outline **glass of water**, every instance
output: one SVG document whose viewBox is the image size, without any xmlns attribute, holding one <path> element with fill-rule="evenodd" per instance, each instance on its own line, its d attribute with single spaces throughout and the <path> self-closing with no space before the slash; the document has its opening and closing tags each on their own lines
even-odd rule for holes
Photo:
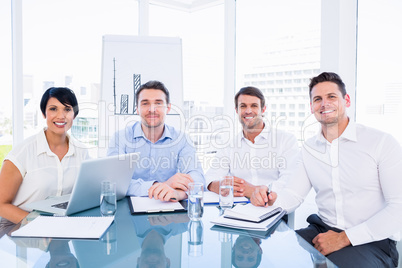
<svg viewBox="0 0 402 268">
<path fill-rule="evenodd" d="M 116 197 L 116 183 L 115 183 L 108 181 L 102 181 L 101 184 L 100 206 L 100 211 L 102 216 L 111 216 L 115 215 L 117 206 Z"/>
<path fill-rule="evenodd" d="M 191 220 L 196 221 L 201 219 L 203 215 L 204 206 L 203 195 L 204 189 L 204 185 L 201 183 L 195 182 L 193 183 L 189 183 L 188 196 L 188 216 Z"/>
<path fill-rule="evenodd" d="M 225 209 L 232 208 L 233 206 L 234 193 L 233 192 L 234 178 L 235 177 L 227 175 L 229 176 L 224 176 L 220 179 L 219 190 L 219 204 L 221 208 L 221 209 Z"/>
</svg>

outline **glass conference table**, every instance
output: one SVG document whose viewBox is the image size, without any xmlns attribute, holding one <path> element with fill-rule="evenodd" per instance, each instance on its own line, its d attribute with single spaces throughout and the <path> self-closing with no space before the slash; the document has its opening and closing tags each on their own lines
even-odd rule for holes
<svg viewBox="0 0 402 268">
<path fill-rule="evenodd" d="M 206 205 L 202 221 L 196 222 L 191 222 L 185 213 L 172 213 L 141 215 L 131 216 L 128 205 L 128 200 L 124 198 L 118 202 L 118 208 L 114 222 L 100 240 L 58 240 L 42 238 L 11 238 L 4 228 L 1 233 L 0 244 L 0 267 L 145 267 L 206 267 L 210 268 L 217 267 L 225 268 L 234 267 L 337 267 L 301 238 L 281 220 L 270 232 L 264 235 L 254 233 L 250 235 L 234 229 L 218 228 L 209 221 L 219 216 L 220 209 L 213 205 Z M 72 215 L 74 216 L 100 216 L 99 207 Z M 27 217 L 34 217 L 36 213 L 32 213 Z"/>
</svg>

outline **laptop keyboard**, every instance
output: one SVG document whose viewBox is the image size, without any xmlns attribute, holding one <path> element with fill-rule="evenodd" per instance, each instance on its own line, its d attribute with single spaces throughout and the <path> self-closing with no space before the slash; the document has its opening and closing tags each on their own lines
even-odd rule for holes
<svg viewBox="0 0 402 268">
<path fill-rule="evenodd" d="M 52 205 L 52 207 L 63 209 L 66 209 L 68 204 L 68 200 L 67 202 L 65 202 L 57 204 Z"/>
</svg>

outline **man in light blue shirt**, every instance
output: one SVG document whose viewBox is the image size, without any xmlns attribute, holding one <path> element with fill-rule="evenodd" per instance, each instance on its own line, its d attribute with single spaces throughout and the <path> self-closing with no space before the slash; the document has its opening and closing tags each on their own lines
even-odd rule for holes
<svg viewBox="0 0 402 268">
<path fill-rule="evenodd" d="M 186 192 L 188 188 L 188 184 L 195 181 L 205 183 L 204 175 L 200 164 L 196 156 L 196 152 L 189 138 L 183 133 L 176 130 L 172 127 L 165 124 L 165 119 L 171 108 L 169 92 L 162 82 L 156 81 L 149 81 L 140 87 L 136 93 L 137 107 L 137 112 L 141 118 L 141 122 L 137 122 L 116 133 L 109 143 L 108 155 L 125 154 L 135 152 L 140 152 L 140 159 L 136 164 L 132 181 L 127 192 L 128 196 L 147 196 L 165 201 L 178 201 L 187 198 Z"/>
</svg>

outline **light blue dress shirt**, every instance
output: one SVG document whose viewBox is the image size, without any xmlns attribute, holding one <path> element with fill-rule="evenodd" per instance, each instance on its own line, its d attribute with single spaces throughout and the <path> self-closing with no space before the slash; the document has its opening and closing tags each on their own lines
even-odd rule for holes
<svg viewBox="0 0 402 268">
<path fill-rule="evenodd" d="M 135 169 L 127 194 L 129 196 L 148 196 L 148 189 L 152 186 L 154 182 L 164 182 L 177 173 L 182 173 L 189 174 L 194 181 L 201 182 L 205 185 L 205 181 L 203 171 L 201 165 L 196 156 L 196 151 L 190 139 L 184 133 L 177 131 L 172 127 L 165 124 L 163 135 L 157 142 L 153 143 L 145 137 L 141 127 L 141 122 L 136 122 L 132 125 L 129 125 L 123 130 L 118 131 L 110 141 L 107 155 L 111 155 L 126 154 L 136 152 L 140 152 L 140 158 L 134 167 Z"/>
</svg>

